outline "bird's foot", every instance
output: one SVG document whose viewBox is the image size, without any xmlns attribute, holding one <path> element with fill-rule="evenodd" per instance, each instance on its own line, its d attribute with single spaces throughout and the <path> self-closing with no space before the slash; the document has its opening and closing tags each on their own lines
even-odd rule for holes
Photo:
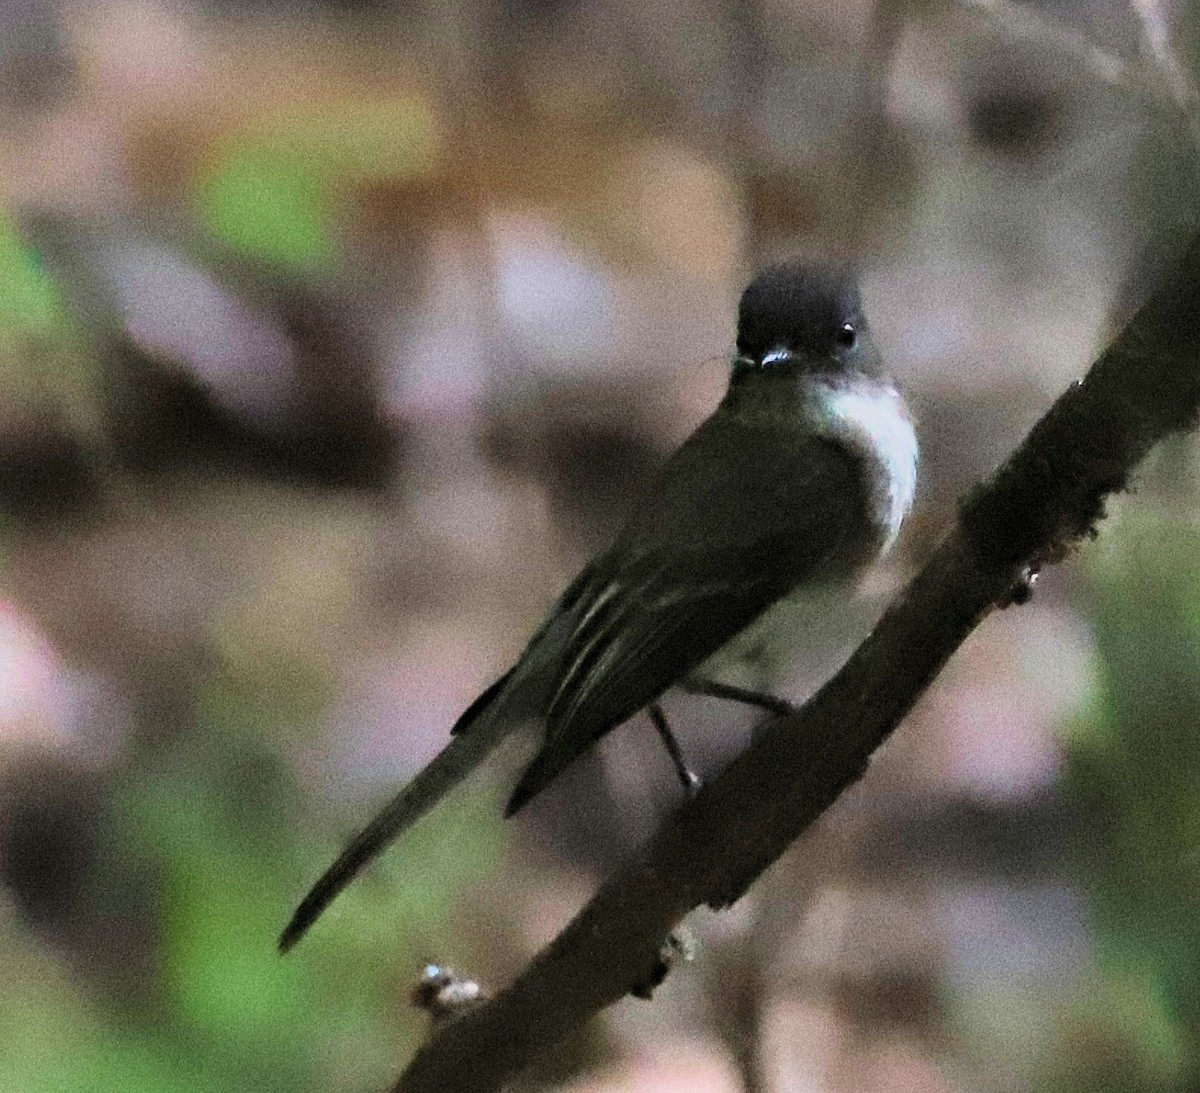
<svg viewBox="0 0 1200 1093">
<path fill-rule="evenodd" d="M 647 709 L 655 728 L 659 735 L 686 796 L 691 800 L 702 786 L 702 781 L 698 775 L 687 766 L 678 742 L 669 726 L 664 712 L 658 703 L 653 703 Z"/>
</svg>

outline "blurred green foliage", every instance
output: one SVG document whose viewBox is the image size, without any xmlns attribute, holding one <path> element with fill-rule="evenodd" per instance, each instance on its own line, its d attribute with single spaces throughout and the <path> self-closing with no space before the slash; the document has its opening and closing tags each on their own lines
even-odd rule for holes
<svg viewBox="0 0 1200 1093">
<path fill-rule="evenodd" d="M 62 327 L 66 318 L 61 298 L 52 278 L 41 266 L 35 253 L 22 244 L 11 221 L 0 213 L 0 339 L 8 339 L 16 333 L 50 335 Z"/>
<path fill-rule="evenodd" d="M 428 174 L 436 159 L 437 142 L 433 116 L 425 104 L 416 98 L 393 102 L 340 102 L 307 104 L 260 120 L 251 128 L 231 135 L 213 153 L 210 169 L 198 180 L 196 201 L 205 225 L 220 239 L 238 251 L 298 272 L 324 272 L 337 266 L 336 232 L 338 187 L 351 187 L 378 179 L 405 179 Z"/>
<path fill-rule="evenodd" d="M 1121 521 L 1087 557 L 1089 614 L 1098 656 L 1099 685 L 1090 711 L 1069 728 L 1067 787 L 1080 814 L 1079 865 L 1089 895 L 1095 966 L 1060 1022 L 1058 1052 L 1044 1087 L 1056 1090 L 1187 1090 L 1200 1084 L 1200 841 L 1200 538 L 1200 525 L 1188 514 L 1189 505 L 1146 501 L 1129 504 Z"/>
<path fill-rule="evenodd" d="M 88 435 L 99 423 L 99 374 L 94 357 L 69 314 L 58 285 L 42 264 L 38 254 L 21 240 L 13 221 L 0 210 L 0 409 L 8 426 L 16 419 L 62 422 L 76 435 Z"/>
<path fill-rule="evenodd" d="M 0 1088 L 32 1093 L 73 1090 L 107 1093 L 379 1089 L 424 1034 L 424 1017 L 407 1007 L 407 992 L 431 958 L 471 960 L 453 947 L 448 911 L 457 893 L 496 860 L 501 844 L 498 800 L 486 793 L 444 808 L 410 837 L 389 861 L 354 884 L 304 945 L 286 958 L 275 952 L 275 939 L 300 893 L 334 852 L 315 832 L 329 830 L 329 818 L 305 814 L 304 797 L 272 742 L 291 735 L 273 711 L 295 718 L 304 704 L 265 699 L 260 687 L 226 673 L 199 689 L 196 728 L 124 774 L 111 798 L 111 835 L 121 856 L 157 880 L 159 921 L 154 924 L 156 979 L 123 1008 L 91 994 L 76 969 L 22 931 L 9 930 L 0 969 L 0 992 L 5 1000 L 0 1028 Z M 353 810 L 365 817 L 371 806 L 360 800 Z M 314 701 L 308 715 L 323 713 Z"/>
</svg>

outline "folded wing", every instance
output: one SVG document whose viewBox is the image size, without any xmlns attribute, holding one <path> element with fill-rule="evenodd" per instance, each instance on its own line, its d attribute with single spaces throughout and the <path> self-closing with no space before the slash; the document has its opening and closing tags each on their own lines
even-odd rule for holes
<svg viewBox="0 0 1200 1093">
<path fill-rule="evenodd" d="M 561 646 L 557 688 L 548 701 L 545 745 L 526 772 L 509 802 L 509 815 L 524 805 L 593 741 L 637 712 L 719 649 L 801 581 L 850 568 L 862 556 L 866 506 L 861 465 L 849 450 L 821 438 L 798 436 L 795 429 L 762 427 L 720 417 L 709 420 L 668 462 L 657 487 L 634 514 L 622 535 L 590 568 L 588 578 L 568 605 L 574 624 Z"/>
</svg>

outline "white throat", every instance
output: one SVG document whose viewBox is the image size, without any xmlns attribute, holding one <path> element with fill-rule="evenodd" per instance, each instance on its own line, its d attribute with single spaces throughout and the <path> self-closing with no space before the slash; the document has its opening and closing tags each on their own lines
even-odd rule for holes
<svg viewBox="0 0 1200 1093">
<path fill-rule="evenodd" d="M 889 385 L 874 382 L 824 388 L 820 412 L 822 432 L 845 444 L 868 461 L 876 493 L 873 502 L 885 536 L 881 551 L 889 549 L 913 503 L 916 484 L 918 447 L 915 432 L 899 393 Z"/>
</svg>

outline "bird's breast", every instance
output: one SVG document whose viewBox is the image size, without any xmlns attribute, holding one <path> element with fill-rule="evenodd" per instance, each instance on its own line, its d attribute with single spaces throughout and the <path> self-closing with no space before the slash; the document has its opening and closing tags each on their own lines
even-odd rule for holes
<svg viewBox="0 0 1200 1093">
<path fill-rule="evenodd" d="M 886 551 L 893 543 L 904 519 L 912 507 L 916 486 L 918 447 L 914 428 L 899 393 L 887 383 L 863 380 L 840 386 L 821 386 L 816 399 L 817 428 L 829 439 L 846 447 L 863 462 L 869 513 L 880 538 L 879 552 Z"/>
</svg>

